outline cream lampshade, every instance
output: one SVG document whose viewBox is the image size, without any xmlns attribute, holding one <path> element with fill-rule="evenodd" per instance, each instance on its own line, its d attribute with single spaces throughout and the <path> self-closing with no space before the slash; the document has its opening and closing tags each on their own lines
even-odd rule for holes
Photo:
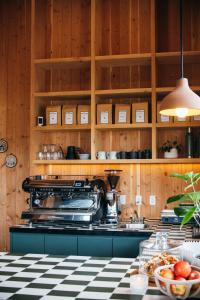
<svg viewBox="0 0 200 300">
<path fill-rule="evenodd" d="M 177 82 L 177 84 L 175 90 L 170 93 L 162 100 L 159 113 L 163 115 L 183 117 L 190 116 L 200 115 L 200 97 L 191 90 L 188 84 L 188 79 L 184 77 L 183 72 L 184 74 L 183 51 L 183 0 L 180 0 L 180 49 L 181 53 L 180 58 L 180 68 L 181 74 L 180 78 Z"/>
<path fill-rule="evenodd" d="M 177 81 L 176 89 L 169 94 L 162 100 L 160 108 L 160 114 L 170 116 L 175 116 L 182 117 L 189 116 L 200 115 L 200 97 L 191 90 L 188 84 L 188 79 L 186 78 L 182 78 Z"/>
</svg>

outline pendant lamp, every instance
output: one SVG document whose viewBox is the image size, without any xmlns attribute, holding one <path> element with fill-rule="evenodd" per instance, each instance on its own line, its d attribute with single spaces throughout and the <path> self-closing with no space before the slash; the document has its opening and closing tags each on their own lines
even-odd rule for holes
<svg viewBox="0 0 200 300">
<path fill-rule="evenodd" d="M 175 90 L 168 94 L 162 101 L 160 107 L 160 114 L 168 116 L 175 116 L 182 117 L 200 115 L 200 97 L 191 90 L 188 84 L 188 79 L 184 78 L 184 74 L 183 51 L 183 0 L 180 0 L 180 53 L 181 51 L 180 60 L 180 78 L 177 82 Z"/>
</svg>

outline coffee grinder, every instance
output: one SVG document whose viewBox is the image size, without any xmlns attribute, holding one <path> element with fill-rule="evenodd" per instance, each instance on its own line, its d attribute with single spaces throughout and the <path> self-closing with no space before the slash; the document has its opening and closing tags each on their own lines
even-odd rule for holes
<svg viewBox="0 0 200 300">
<path fill-rule="evenodd" d="M 118 216 L 119 212 L 118 205 L 119 192 L 115 190 L 118 183 L 120 177 L 119 174 L 123 170 L 105 170 L 106 176 L 107 174 L 107 179 L 111 190 L 106 193 L 107 208 L 106 217 L 106 223 L 109 224 L 117 224 L 118 222 Z"/>
</svg>

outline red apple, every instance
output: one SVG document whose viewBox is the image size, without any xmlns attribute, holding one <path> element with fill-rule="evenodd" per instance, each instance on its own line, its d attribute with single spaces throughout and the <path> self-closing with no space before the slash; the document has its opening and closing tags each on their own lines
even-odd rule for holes
<svg viewBox="0 0 200 300">
<path fill-rule="evenodd" d="M 165 278 L 173 280 L 174 278 L 174 274 L 172 270 L 170 269 L 162 269 L 160 272 L 160 276 L 164 277 Z M 160 284 L 164 286 L 165 286 L 165 283 L 161 281 L 160 280 Z"/>
<path fill-rule="evenodd" d="M 200 279 L 200 272 L 195 270 L 192 270 L 188 278 L 188 280 L 191 280 Z M 197 290 L 199 288 L 200 284 L 198 282 L 197 284 L 193 284 L 192 289 L 193 290 Z"/>
<path fill-rule="evenodd" d="M 193 280 L 198 279 L 200 278 L 200 272 L 195 270 L 192 270 L 188 278 L 189 280 Z"/>
<path fill-rule="evenodd" d="M 175 276 L 180 276 L 184 278 L 186 278 L 190 275 L 191 271 L 191 267 L 189 263 L 186 261 L 178 261 L 174 266 L 174 272 Z"/>
<path fill-rule="evenodd" d="M 170 286 L 172 294 L 176 296 L 183 296 L 185 294 L 186 290 L 187 287 L 185 285 L 175 284 L 171 284 Z M 181 281 L 186 281 L 186 279 L 180 276 L 175 276 L 175 278 L 173 279 Z"/>
</svg>

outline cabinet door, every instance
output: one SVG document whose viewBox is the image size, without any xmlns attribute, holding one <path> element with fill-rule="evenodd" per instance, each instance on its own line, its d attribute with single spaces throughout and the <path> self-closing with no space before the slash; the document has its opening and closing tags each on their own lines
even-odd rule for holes
<svg viewBox="0 0 200 300">
<path fill-rule="evenodd" d="M 78 239 L 78 255 L 89 256 L 109 257 L 112 257 L 112 237 L 98 236 L 79 236 Z"/>
<path fill-rule="evenodd" d="M 26 233 L 16 232 L 12 232 L 11 235 L 11 243 L 10 250 L 11 252 L 22 253 L 44 253 L 44 234 L 38 233 Z"/>
<path fill-rule="evenodd" d="M 113 255 L 114 257 L 118 257 L 133 258 L 138 256 L 139 252 L 139 243 L 145 239 L 148 239 L 145 237 L 113 237 Z"/>
<path fill-rule="evenodd" d="M 45 252 L 46 254 L 65 255 L 77 255 L 77 236 L 75 235 L 55 234 L 45 234 Z"/>
</svg>

